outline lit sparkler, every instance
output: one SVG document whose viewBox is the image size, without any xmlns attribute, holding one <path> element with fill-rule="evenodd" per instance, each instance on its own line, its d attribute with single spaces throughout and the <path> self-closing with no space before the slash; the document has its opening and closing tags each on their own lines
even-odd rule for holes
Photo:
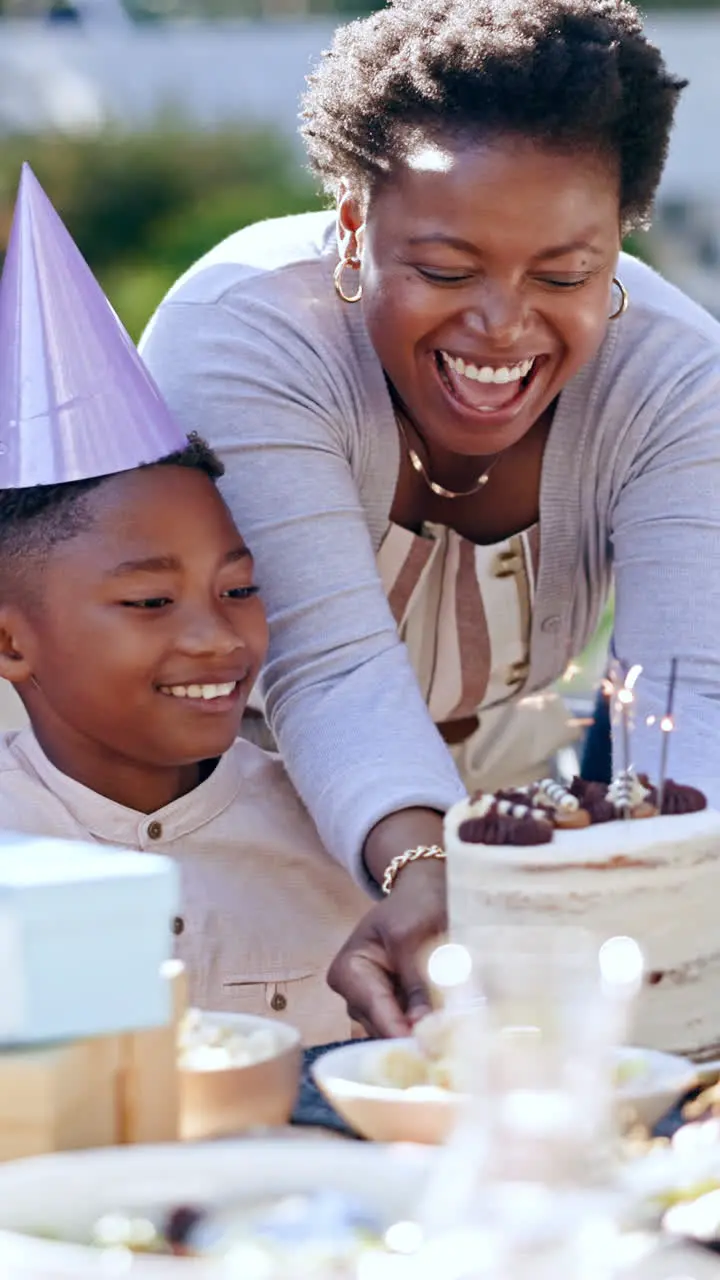
<svg viewBox="0 0 720 1280">
<path fill-rule="evenodd" d="M 634 691 L 635 685 L 643 669 L 641 665 L 635 663 L 627 673 L 623 685 L 617 692 L 617 700 L 620 709 L 622 728 L 623 756 L 623 766 L 625 773 L 629 774 L 632 766 L 630 752 L 630 736 L 632 724 L 632 712 L 635 699 Z"/>
<path fill-rule="evenodd" d="M 665 713 L 660 721 L 660 730 L 662 734 L 661 759 L 657 790 L 657 811 L 662 814 L 665 787 L 667 775 L 667 765 L 670 740 L 670 736 L 674 728 L 673 712 L 678 662 L 677 658 L 672 658 L 671 663 L 670 677 L 668 687 Z"/>
</svg>

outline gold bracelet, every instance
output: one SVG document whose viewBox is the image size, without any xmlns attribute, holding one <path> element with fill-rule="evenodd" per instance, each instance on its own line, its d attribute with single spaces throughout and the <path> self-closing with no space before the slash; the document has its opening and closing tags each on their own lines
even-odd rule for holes
<svg viewBox="0 0 720 1280">
<path fill-rule="evenodd" d="M 420 846 L 407 850 L 393 858 L 386 869 L 382 881 L 382 891 L 385 895 L 389 895 L 393 887 L 398 874 L 405 866 L 415 861 L 429 859 L 446 860 L 446 854 L 443 848 L 437 845 L 427 847 Z"/>
</svg>

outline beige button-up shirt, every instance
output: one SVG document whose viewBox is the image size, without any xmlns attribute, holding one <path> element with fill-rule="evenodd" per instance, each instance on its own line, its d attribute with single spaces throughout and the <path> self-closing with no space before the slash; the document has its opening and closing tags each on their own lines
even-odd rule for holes
<svg viewBox="0 0 720 1280">
<path fill-rule="evenodd" d="M 352 1030 L 343 1001 L 328 989 L 324 976 L 333 957 L 371 902 L 327 852 L 278 759 L 239 739 L 204 782 L 193 791 L 153 814 L 144 814 L 107 800 L 62 773 L 48 761 L 29 727 L 0 736 L 0 826 L 8 830 L 158 852 L 173 857 L 181 866 L 182 914 L 169 924 L 176 937 L 176 952 L 188 967 L 191 1002 L 203 1008 L 274 1016 L 300 1028 L 306 1045 L 350 1038 Z"/>
</svg>

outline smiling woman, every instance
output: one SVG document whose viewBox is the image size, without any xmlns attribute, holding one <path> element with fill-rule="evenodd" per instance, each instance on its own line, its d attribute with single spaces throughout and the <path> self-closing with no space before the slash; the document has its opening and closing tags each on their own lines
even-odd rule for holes
<svg viewBox="0 0 720 1280">
<path fill-rule="evenodd" d="M 392 894 L 371 910 L 334 963 L 329 979 L 368 1028 L 401 1035 L 427 1005 L 417 955 L 444 921 L 443 812 L 463 790 L 520 784 L 545 775 L 548 760 L 571 733 L 552 685 L 593 633 L 615 578 L 617 656 L 644 669 L 635 693 L 640 712 L 658 713 L 672 656 L 682 657 L 676 703 L 683 777 L 720 803 L 720 527 L 716 496 L 720 482 L 720 326 L 647 268 L 620 252 L 622 235 L 649 219 L 683 82 L 669 74 L 632 4 L 619 0 L 397 0 L 378 13 L 341 29 L 308 85 L 303 130 L 312 166 L 332 199 L 334 211 L 260 224 L 230 238 L 194 267 L 163 302 L 144 339 L 144 356 L 183 426 L 207 434 L 227 465 L 224 492 L 257 560 L 272 631 L 261 709 L 327 847 L 370 891 L 389 881 Z M 641 715 L 635 737 L 637 768 L 654 766 L 658 743 Z"/>
</svg>

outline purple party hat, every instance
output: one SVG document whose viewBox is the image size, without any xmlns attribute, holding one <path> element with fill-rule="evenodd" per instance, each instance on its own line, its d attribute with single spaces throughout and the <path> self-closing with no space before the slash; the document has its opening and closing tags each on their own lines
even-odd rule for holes
<svg viewBox="0 0 720 1280">
<path fill-rule="evenodd" d="M 28 164 L 23 166 L 12 229 L 0 285 L 0 488 L 20 488 L 61 483 L 129 470 L 183 448 L 188 440 L 173 419 L 129 337 Z"/>
</svg>

